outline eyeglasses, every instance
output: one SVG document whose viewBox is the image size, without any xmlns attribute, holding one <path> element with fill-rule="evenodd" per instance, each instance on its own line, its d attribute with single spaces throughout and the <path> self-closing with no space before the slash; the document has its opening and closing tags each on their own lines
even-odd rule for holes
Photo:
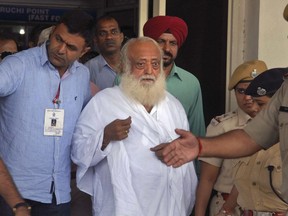
<svg viewBox="0 0 288 216">
<path fill-rule="evenodd" d="M 246 89 L 244 88 L 235 88 L 235 91 L 240 94 L 245 94 Z"/>
<path fill-rule="evenodd" d="M 17 52 L 11 52 L 5 51 L 1 53 L 0 54 L 0 58 L 3 59 L 8 56 L 16 53 Z"/>
</svg>

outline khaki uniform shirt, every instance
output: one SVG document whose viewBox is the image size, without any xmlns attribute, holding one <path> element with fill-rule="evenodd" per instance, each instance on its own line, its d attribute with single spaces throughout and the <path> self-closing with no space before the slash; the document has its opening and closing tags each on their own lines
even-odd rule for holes
<svg viewBox="0 0 288 216">
<path fill-rule="evenodd" d="M 287 202 L 288 200 L 288 144 L 288 81 L 286 78 L 281 87 L 275 94 L 271 99 L 269 103 L 265 109 L 260 112 L 244 129 L 253 140 L 264 148 L 266 149 L 270 147 L 275 143 L 278 143 L 280 140 L 280 148 L 282 160 L 283 168 L 282 166 L 283 172 L 282 171 L 283 178 L 283 183 L 281 189 L 282 196 Z"/>
<path fill-rule="evenodd" d="M 251 117 L 242 110 L 239 107 L 236 111 L 232 112 L 213 118 L 207 128 L 206 136 L 215 136 L 226 132 L 235 129 L 243 128 L 251 118 Z M 215 158 L 209 157 L 211 158 L 200 158 L 198 159 L 205 162 L 217 167 L 221 167 L 219 175 L 215 183 L 214 188 L 216 190 L 223 193 L 230 193 L 233 185 L 233 168 L 236 164 L 238 162 L 234 159 L 229 159 Z"/>
<path fill-rule="evenodd" d="M 237 203 L 245 210 L 267 211 L 270 212 L 276 211 L 277 212 L 282 212 L 287 210 L 288 206 L 276 196 L 271 187 L 269 182 L 269 178 L 270 173 L 267 166 L 272 166 L 275 168 L 272 172 L 272 180 L 273 186 L 278 193 L 280 193 L 280 189 L 282 182 L 282 164 L 280 154 L 279 144 L 277 144 L 267 150 L 262 150 L 251 156 L 239 159 L 240 163 L 235 176 L 234 183 L 239 191 Z"/>
</svg>

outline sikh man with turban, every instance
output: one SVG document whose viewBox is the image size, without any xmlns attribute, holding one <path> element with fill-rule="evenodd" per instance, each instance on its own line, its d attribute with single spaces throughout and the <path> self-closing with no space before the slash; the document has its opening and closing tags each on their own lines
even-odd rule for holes
<svg viewBox="0 0 288 216">
<path fill-rule="evenodd" d="M 184 20 L 178 17 L 172 16 L 157 16 L 150 19 L 144 24 L 143 31 L 144 36 L 150 37 L 157 41 L 163 51 L 163 67 L 166 78 L 166 85 L 167 91 L 177 98 L 181 103 L 185 110 L 189 123 L 190 131 L 199 136 L 205 136 L 205 124 L 203 110 L 202 96 L 200 84 L 197 78 L 191 73 L 175 65 L 175 60 L 177 56 L 179 48 L 182 46 L 186 39 L 188 34 L 188 27 Z M 200 173 L 198 162 L 196 159 L 195 161 L 197 169 L 196 170 L 198 177 Z"/>
<path fill-rule="evenodd" d="M 163 60 L 163 64 L 166 80 L 167 90 L 179 100 L 183 106 L 187 115 L 189 123 L 190 131 L 200 136 L 205 136 L 205 125 L 203 111 L 202 96 L 200 84 L 197 78 L 189 72 L 175 65 L 175 61 L 179 49 L 185 41 L 188 33 L 188 26 L 182 19 L 174 16 L 157 16 L 148 20 L 143 27 L 143 34 L 156 40 L 164 52 Z"/>
</svg>

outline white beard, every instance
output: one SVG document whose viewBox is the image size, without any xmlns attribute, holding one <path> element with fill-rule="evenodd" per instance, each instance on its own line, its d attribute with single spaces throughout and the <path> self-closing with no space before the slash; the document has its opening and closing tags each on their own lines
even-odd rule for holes
<svg viewBox="0 0 288 216">
<path fill-rule="evenodd" d="M 129 73 L 124 73 L 121 78 L 121 81 L 120 86 L 123 91 L 128 97 L 132 98 L 140 103 L 145 106 L 153 106 L 155 105 L 159 102 L 164 99 L 166 86 L 165 76 L 164 72 L 161 72 L 158 77 L 157 80 L 154 76 L 148 75 L 144 75 L 137 79 L 133 74 Z M 141 80 L 146 78 L 152 79 L 156 80 L 152 83 L 141 83 Z"/>
</svg>

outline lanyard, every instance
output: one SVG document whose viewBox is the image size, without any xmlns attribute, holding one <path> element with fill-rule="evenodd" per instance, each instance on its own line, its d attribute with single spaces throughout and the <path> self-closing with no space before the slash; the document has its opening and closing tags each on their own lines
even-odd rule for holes
<svg viewBox="0 0 288 216">
<path fill-rule="evenodd" d="M 59 100 L 60 92 L 60 82 L 58 88 L 58 89 L 56 94 L 53 100 L 52 101 L 55 107 L 56 108 L 57 107 L 58 109 L 61 102 L 61 100 Z"/>
</svg>

